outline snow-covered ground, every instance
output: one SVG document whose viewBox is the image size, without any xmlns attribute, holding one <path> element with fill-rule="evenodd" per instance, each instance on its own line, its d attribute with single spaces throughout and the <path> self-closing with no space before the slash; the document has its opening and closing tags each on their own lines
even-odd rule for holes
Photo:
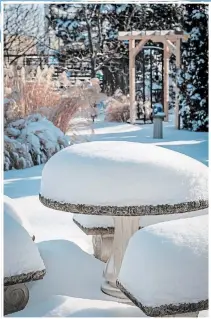
<svg viewBox="0 0 211 319">
<path fill-rule="evenodd" d="M 100 289 L 104 264 L 92 256 L 92 237 L 84 234 L 75 224 L 72 220 L 73 215 L 69 213 L 53 210 L 43 206 L 39 201 L 38 195 L 40 190 L 40 184 L 43 165 L 21 170 L 13 170 L 4 173 L 4 193 L 15 200 L 17 204 L 23 206 L 23 213 L 28 219 L 32 227 L 32 230 L 42 258 L 45 264 L 47 273 L 43 280 L 27 284 L 30 291 L 30 298 L 27 307 L 21 312 L 16 314 L 16 316 L 52 316 L 52 312 L 56 316 L 80 316 L 73 310 L 81 306 L 81 317 L 85 315 L 84 307 L 87 309 L 93 309 L 87 312 L 87 316 L 141 316 L 145 316 L 137 307 L 118 304 L 105 305 L 105 301 L 112 301 L 112 298 L 102 293 Z M 94 134 L 90 137 L 90 131 L 81 130 L 81 134 L 88 135 L 90 140 L 132 141 L 134 142 L 151 143 L 180 152 L 208 165 L 208 134 L 175 130 L 172 118 L 170 122 L 164 124 L 164 140 L 153 140 L 152 135 L 153 125 L 149 124 L 133 126 L 128 124 L 118 123 L 105 123 L 101 121 L 96 121 L 94 125 Z M 92 300 L 91 304 L 83 306 L 82 301 L 68 299 L 68 297 L 80 298 L 88 300 Z M 52 299 L 53 295 L 62 295 L 67 297 L 60 297 Z M 43 302 L 46 298 L 50 302 Z M 42 304 L 39 308 L 40 301 Z M 40 312 L 36 309 L 40 308 Z"/>
<path fill-rule="evenodd" d="M 113 123 L 115 122 L 106 123 L 102 121 L 97 121 L 94 125 L 94 134 L 90 136 L 90 129 L 88 130 L 85 129 L 77 132 L 83 135 L 88 137 L 92 141 L 102 140 L 105 141 L 126 141 L 146 143 L 150 143 L 176 151 L 184 154 L 196 159 L 206 165 L 208 165 L 208 133 L 204 132 L 193 132 L 185 130 L 176 130 L 174 123 L 174 117 L 171 113 L 169 117 L 169 122 L 164 122 L 164 129 L 163 134 L 164 138 L 160 140 L 158 139 L 153 139 L 153 124 L 128 125 L 121 123 Z"/>
</svg>

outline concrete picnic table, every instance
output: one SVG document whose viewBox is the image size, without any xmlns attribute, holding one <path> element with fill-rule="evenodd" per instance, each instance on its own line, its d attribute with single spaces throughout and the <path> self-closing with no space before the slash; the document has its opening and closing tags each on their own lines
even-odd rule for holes
<svg viewBox="0 0 211 319">
<path fill-rule="evenodd" d="M 73 213 L 92 215 L 106 215 L 114 217 L 115 232 L 112 253 L 105 267 L 101 289 L 107 294 L 115 297 L 124 302 L 129 301 L 117 287 L 116 282 L 128 242 L 133 234 L 139 229 L 140 216 L 149 215 L 177 214 L 202 209 L 208 207 L 208 178 L 207 167 L 199 162 L 179 153 L 155 145 L 120 141 L 100 141 L 77 144 L 66 148 L 54 155 L 45 165 L 42 174 L 41 189 L 39 197 L 41 202 L 46 206 L 50 208 Z"/>
</svg>

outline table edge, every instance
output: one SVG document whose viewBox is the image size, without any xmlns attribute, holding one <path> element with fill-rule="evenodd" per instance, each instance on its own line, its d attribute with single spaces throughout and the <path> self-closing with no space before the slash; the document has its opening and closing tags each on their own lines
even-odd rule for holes
<svg viewBox="0 0 211 319">
<path fill-rule="evenodd" d="M 208 200 L 203 200 L 193 201 L 175 204 L 150 205 L 128 206 L 101 206 L 97 205 L 75 204 L 63 202 L 59 202 L 45 197 L 39 194 L 39 199 L 42 204 L 47 207 L 53 209 L 73 213 L 89 215 L 95 215 L 118 216 L 136 216 L 157 215 L 174 214 L 185 213 L 199 210 L 208 208 Z"/>
</svg>

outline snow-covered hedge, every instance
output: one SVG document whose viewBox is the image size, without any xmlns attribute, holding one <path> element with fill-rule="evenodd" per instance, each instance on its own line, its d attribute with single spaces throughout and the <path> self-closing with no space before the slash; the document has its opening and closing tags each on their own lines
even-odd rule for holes
<svg viewBox="0 0 211 319">
<path fill-rule="evenodd" d="M 184 5 L 184 11 L 182 21 L 183 26 L 182 29 L 189 34 L 189 38 L 187 42 L 183 42 L 182 45 L 181 63 L 182 67 L 179 73 L 178 82 L 180 90 L 180 94 L 179 98 L 180 102 L 180 113 L 182 118 L 183 128 L 194 131 L 208 131 L 209 119 L 208 108 L 208 97 L 209 93 L 208 86 L 208 39 L 209 29 L 208 27 L 209 11 L 208 5 L 204 4 L 192 4 L 190 5 Z"/>
<path fill-rule="evenodd" d="M 69 140 L 60 129 L 53 125 L 54 124 L 46 119 L 46 118 L 39 114 L 34 114 L 25 118 L 14 121 L 12 121 L 6 125 L 4 132 L 4 170 L 17 169 L 21 169 L 30 167 L 44 163 L 54 154 L 65 147 L 69 145 Z"/>
</svg>

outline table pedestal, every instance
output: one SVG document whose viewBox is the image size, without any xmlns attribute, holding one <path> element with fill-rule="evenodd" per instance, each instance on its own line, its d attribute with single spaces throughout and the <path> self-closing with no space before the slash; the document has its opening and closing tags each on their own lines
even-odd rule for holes
<svg viewBox="0 0 211 319">
<path fill-rule="evenodd" d="M 111 253 L 110 257 L 107 262 L 103 273 L 104 281 L 100 289 L 105 293 L 119 299 L 123 302 L 130 302 L 128 298 L 117 288 L 116 283 L 117 278 L 121 267 L 122 262 L 129 240 L 134 233 L 139 229 L 140 216 L 135 217 L 119 216 L 114 218 L 114 222 L 115 230 L 113 244 Z"/>
</svg>

